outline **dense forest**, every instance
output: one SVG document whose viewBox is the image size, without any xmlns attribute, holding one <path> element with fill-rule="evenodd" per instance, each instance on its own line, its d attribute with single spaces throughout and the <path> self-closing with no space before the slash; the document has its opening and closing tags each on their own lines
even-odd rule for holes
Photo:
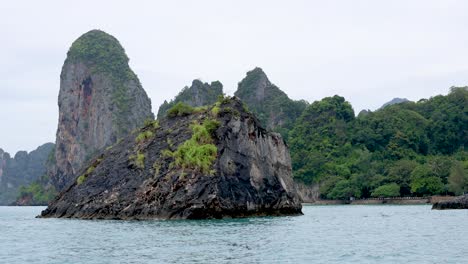
<svg viewBox="0 0 468 264">
<path fill-rule="evenodd" d="M 342 97 L 335 95 L 310 104 L 298 119 L 289 134 L 288 142 L 290 146 L 294 175 L 296 179 L 309 184 L 319 184 L 322 198 L 335 199 L 407 196 L 421 196 L 441 194 L 460 194 L 468 191 L 468 159 L 466 150 L 468 125 L 468 91 L 466 87 L 452 87 L 449 94 L 445 96 L 441 95 L 415 102 L 405 102 L 384 107 L 374 112 L 363 112 L 356 117 L 351 105 Z"/>
</svg>

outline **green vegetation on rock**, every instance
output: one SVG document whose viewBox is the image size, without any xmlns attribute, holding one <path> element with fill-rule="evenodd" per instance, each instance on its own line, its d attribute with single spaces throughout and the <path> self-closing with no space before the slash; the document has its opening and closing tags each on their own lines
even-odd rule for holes
<svg viewBox="0 0 468 264">
<path fill-rule="evenodd" d="M 140 132 L 135 139 L 136 142 L 139 143 L 143 142 L 144 141 L 152 138 L 154 134 L 153 133 L 153 132 L 149 130 L 145 130 L 147 131 Z"/>
<path fill-rule="evenodd" d="M 128 65 L 129 60 L 124 49 L 116 38 L 100 30 L 92 30 L 80 36 L 76 41 L 74 41 L 67 54 L 67 61 L 72 63 L 85 62 L 91 65 L 95 71 L 109 74 L 115 78 L 130 79 L 136 78 L 135 74 L 130 69 Z"/>
<path fill-rule="evenodd" d="M 450 193 L 459 194 L 467 190 L 466 178 L 468 173 L 466 145 L 468 141 L 468 90 L 463 88 L 452 88 L 448 95 L 435 97 L 417 102 L 405 102 L 393 105 L 355 117 L 351 105 L 340 96 L 328 97 L 309 105 L 304 111 L 289 134 L 289 142 L 295 179 L 308 183 L 320 183 L 321 197 L 333 199 L 346 199 L 350 197 L 356 197 L 421 196 Z"/>
<path fill-rule="evenodd" d="M 167 111 L 167 116 L 170 117 L 184 116 L 192 114 L 194 112 L 194 108 L 182 102 L 179 102 L 176 104 Z"/>
<path fill-rule="evenodd" d="M 468 193 L 468 159 L 463 162 L 457 161 L 453 164 L 448 180 L 449 185 L 448 189 L 456 195 L 460 195 L 466 193 Z"/>
<path fill-rule="evenodd" d="M 169 110 L 179 103 L 183 103 L 192 107 L 195 107 L 195 111 L 202 110 L 197 108 L 215 103 L 218 97 L 223 94 L 223 88 L 222 84 L 218 81 L 211 82 L 211 84 L 201 82 L 200 80 L 193 80 L 191 87 L 184 87 L 180 93 L 172 100 L 169 102 L 165 101 L 160 107 L 158 113 L 158 119 L 164 117 Z"/>
<path fill-rule="evenodd" d="M 183 169 L 188 168 L 196 170 L 209 175 L 213 174 L 212 166 L 217 156 L 217 148 L 213 143 L 213 134 L 219 126 L 219 121 L 207 119 L 201 124 L 192 124 L 191 127 L 193 133 L 191 138 L 179 146 L 176 151 L 172 152 L 168 150 L 163 150 L 163 156 L 170 156 L 175 160 L 170 164 Z"/>
<path fill-rule="evenodd" d="M 145 154 L 140 152 L 141 151 L 136 151 L 138 152 L 134 155 L 130 155 L 129 158 L 130 162 L 134 164 L 133 165 L 140 169 L 144 169 L 145 167 Z"/>
<path fill-rule="evenodd" d="M 23 200 L 27 199 L 30 200 L 27 204 L 34 205 L 44 205 L 46 204 L 54 198 L 57 193 L 56 193 L 55 189 L 51 186 L 50 185 L 47 189 L 38 181 L 36 181 L 27 186 L 21 186 L 19 190 L 19 195 L 18 200 Z"/>
<path fill-rule="evenodd" d="M 400 196 L 400 187 L 398 184 L 394 183 L 390 183 L 388 184 L 382 185 L 378 187 L 372 192 L 371 196 L 374 197 L 396 197 Z"/>
<path fill-rule="evenodd" d="M 78 177 L 77 176 L 76 183 L 79 185 L 83 184 L 86 180 L 90 174 L 92 174 L 98 165 L 100 164 L 102 160 L 102 156 L 99 158 L 95 159 L 92 163 L 86 170 L 83 174 Z"/>
</svg>

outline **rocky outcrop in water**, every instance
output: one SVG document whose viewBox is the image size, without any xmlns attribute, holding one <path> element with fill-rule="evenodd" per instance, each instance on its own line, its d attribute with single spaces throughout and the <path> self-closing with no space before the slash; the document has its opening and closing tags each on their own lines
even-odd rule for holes
<svg viewBox="0 0 468 264">
<path fill-rule="evenodd" d="M 292 127 L 295 121 L 301 114 L 308 104 L 304 101 L 295 101 L 289 98 L 286 93 L 279 89 L 276 85 L 272 84 L 263 70 L 257 67 L 251 71 L 247 72 L 247 76 L 239 83 L 235 96 L 239 97 L 258 118 L 266 128 L 280 132 L 285 137 L 287 136 L 288 132 Z"/>
<path fill-rule="evenodd" d="M 442 201 L 438 202 L 433 205 L 432 209 L 442 210 L 451 209 L 468 209 L 468 194 L 465 194 L 465 195 L 457 197 L 452 200 L 446 201 Z"/>
<path fill-rule="evenodd" d="M 180 102 L 184 103 L 193 107 L 197 107 L 201 106 L 208 105 L 215 103 L 219 96 L 223 94 L 223 85 L 218 81 L 211 82 L 211 84 L 201 82 L 200 80 L 193 80 L 191 87 L 184 87 L 182 91 L 172 100 L 168 103 L 166 100 L 160 107 L 157 115 L 158 119 L 165 117 L 167 111 L 176 104 Z"/>
<path fill-rule="evenodd" d="M 141 126 L 147 118 L 155 118 L 151 111 L 151 102 L 135 74 L 128 65 L 128 58 L 118 40 L 106 33 L 98 30 L 92 30 L 78 38 L 72 45 L 68 52 L 60 77 L 60 90 L 58 99 L 59 113 L 59 120 L 56 139 L 55 164 L 50 169 L 51 181 L 59 191 L 73 181 L 78 171 L 86 161 L 105 148 L 115 143 L 118 139 L 127 135 L 134 129 Z"/>
<path fill-rule="evenodd" d="M 291 163 L 288 149 L 281 136 L 263 129 L 253 114 L 246 112 L 241 101 L 236 98 L 223 100 L 212 106 L 196 110 L 179 105 L 169 111 L 169 118 L 147 123 L 145 127 L 127 137 L 89 162 L 87 167 L 83 168 L 73 183 L 57 197 L 41 215 L 43 217 L 54 217 L 96 219 L 196 219 L 274 215 L 290 215 L 301 214 L 301 204 L 295 190 L 292 178 Z"/>
<path fill-rule="evenodd" d="M 29 153 L 25 151 L 18 151 L 13 158 L 6 152 L 0 149 L 0 205 L 8 205 L 15 201 L 16 197 L 17 197 L 20 186 L 27 185 L 36 180 L 46 173 L 46 163 L 49 158 L 49 155 L 54 147 L 54 143 L 45 143 Z"/>
</svg>

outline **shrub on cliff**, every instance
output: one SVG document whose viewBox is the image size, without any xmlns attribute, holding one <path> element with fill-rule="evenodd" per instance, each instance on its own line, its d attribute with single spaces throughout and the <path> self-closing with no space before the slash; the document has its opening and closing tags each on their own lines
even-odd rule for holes
<svg viewBox="0 0 468 264">
<path fill-rule="evenodd" d="M 194 112 L 194 108 L 182 102 L 180 102 L 176 104 L 166 112 L 168 117 L 185 116 L 190 114 Z"/>
<path fill-rule="evenodd" d="M 194 124 L 191 126 L 193 134 L 191 138 L 179 146 L 176 151 L 172 152 L 166 150 L 164 155 L 169 156 L 175 159 L 172 164 L 178 167 L 195 169 L 207 174 L 213 174 L 212 166 L 217 154 L 217 149 L 213 142 L 212 135 L 219 126 L 219 122 L 215 120 L 206 120 L 201 124 Z"/>
</svg>

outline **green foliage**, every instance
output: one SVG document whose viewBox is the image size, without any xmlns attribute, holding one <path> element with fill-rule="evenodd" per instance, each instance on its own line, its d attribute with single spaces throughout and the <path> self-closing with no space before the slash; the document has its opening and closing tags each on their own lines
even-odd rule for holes
<svg viewBox="0 0 468 264">
<path fill-rule="evenodd" d="M 81 185 L 86 180 L 89 175 L 93 173 L 97 166 L 101 163 L 102 159 L 102 155 L 101 158 L 98 158 L 95 160 L 93 162 L 87 169 L 84 174 L 80 175 L 77 179 L 76 181 L 78 185 Z"/>
<path fill-rule="evenodd" d="M 448 189 L 456 195 L 460 195 L 468 192 L 468 160 L 463 163 L 458 161 L 453 164 L 453 165 L 451 169 L 450 174 L 448 178 Z"/>
<path fill-rule="evenodd" d="M 88 175 L 82 174 L 84 175 L 80 175 L 77 179 L 77 184 L 80 185 L 86 180 L 87 176 Z"/>
<path fill-rule="evenodd" d="M 67 60 L 71 62 L 86 62 L 93 66 L 98 71 L 133 78 L 133 73 L 129 71 L 128 64 L 129 60 L 125 53 L 125 51 L 116 38 L 102 31 L 96 30 L 92 30 L 79 37 L 72 45 L 67 54 Z"/>
<path fill-rule="evenodd" d="M 245 110 L 247 110 L 247 105 L 249 111 L 255 114 L 260 121 L 262 125 L 271 130 L 282 132 L 282 136 L 287 140 L 288 135 L 287 131 L 292 129 L 295 121 L 301 114 L 307 106 L 307 102 L 303 101 L 295 101 L 289 98 L 286 93 L 285 93 L 269 81 L 266 75 L 261 68 L 256 68 L 253 70 L 248 72 L 246 77 L 238 84 L 238 89 L 234 94 L 246 104 Z M 261 95 L 257 94 L 260 88 L 262 91 Z"/>
<path fill-rule="evenodd" d="M 46 204 L 54 198 L 57 193 L 55 189 L 51 186 L 46 187 L 38 182 L 34 182 L 27 186 L 21 186 L 19 190 L 19 199 L 23 199 L 28 197 L 32 199 L 31 204 Z"/>
<path fill-rule="evenodd" d="M 371 197 L 382 185 L 387 189 L 389 184 L 395 184 L 399 186 L 400 195 L 432 195 L 444 193 L 448 190 L 454 193 L 462 193 L 461 187 L 464 183 L 460 164 L 464 164 L 468 156 L 466 149 L 468 126 L 468 90 L 464 88 L 455 88 L 446 96 L 438 96 L 415 103 L 409 102 L 388 106 L 374 112 L 368 112 L 355 118 L 350 104 L 341 97 L 337 96 L 325 98 L 308 106 L 304 111 L 289 134 L 288 142 L 290 147 L 294 177 L 306 183 L 320 183 L 321 197 L 332 198 L 341 198 L 358 193 L 363 197 Z"/>
<path fill-rule="evenodd" d="M 219 125 L 218 121 L 210 120 L 206 120 L 201 124 L 194 124 L 191 126 L 193 134 L 191 138 L 179 146 L 176 151 L 172 152 L 169 150 L 163 150 L 162 155 L 165 157 L 172 157 L 174 160 L 171 166 L 176 166 L 183 169 L 188 168 L 196 170 L 206 174 L 213 174 L 212 165 L 216 158 L 217 153 L 217 149 L 213 142 L 212 135 Z"/>
<path fill-rule="evenodd" d="M 90 166 L 86 171 L 86 175 L 87 173 L 88 175 L 92 173 L 95 169 L 95 167 L 94 166 Z"/>
<path fill-rule="evenodd" d="M 192 114 L 194 112 L 194 108 L 184 103 L 180 102 L 176 104 L 171 108 L 167 111 L 167 116 L 169 117 L 184 116 Z"/>
<path fill-rule="evenodd" d="M 137 167 L 142 169 L 144 168 L 144 164 L 145 156 L 143 153 L 138 152 L 136 156 L 136 158 L 135 163 Z"/>
<path fill-rule="evenodd" d="M 428 195 L 441 194 L 444 190 L 444 186 L 440 178 L 433 176 L 428 176 L 430 177 L 421 178 L 417 178 L 411 182 L 411 191 L 416 194 L 419 195 Z"/>
<path fill-rule="evenodd" d="M 145 154 L 140 152 L 141 151 L 136 151 L 138 152 L 134 155 L 130 155 L 129 158 L 130 162 L 138 168 L 140 169 L 144 169 L 145 165 L 144 163 L 145 161 Z"/>
<path fill-rule="evenodd" d="M 211 113 L 213 117 L 217 117 L 220 111 L 220 107 L 217 105 L 216 105 L 211 109 Z"/>
<path fill-rule="evenodd" d="M 373 197 L 396 197 L 400 196 L 400 187 L 398 184 L 394 183 L 390 183 L 388 184 L 387 184 L 380 186 L 373 191 L 371 195 Z"/>
<path fill-rule="evenodd" d="M 216 120 L 209 119 L 205 119 L 207 120 L 204 120 L 203 125 L 204 129 L 206 129 L 210 135 L 213 135 L 218 128 L 219 128 L 220 124 L 220 122 Z"/>
<path fill-rule="evenodd" d="M 387 176 L 390 181 L 397 183 L 400 187 L 401 195 L 406 196 L 410 195 L 411 193 L 410 181 L 413 170 L 419 165 L 416 161 L 403 159 L 404 160 L 399 160 L 391 164 L 389 168 Z"/>
<path fill-rule="evenodd" d="M 97 164 L 99 164 L 101 161 L 101 159 L 99 159 L 89 167 L 88 168 L 84 174 L 80 175 L 77 179 L 77 184 L 80 185 L 84 182 L 87 178 L 96 168 Z"/>
<path fill-rule="evenodd" d="M 360 197 L 360 191 L 356 188 L 354 184 L 352 184 L 349 179 L 348 181 L 344 179 L 337 182 L 332 190 L 327 194 L 327 198 L 332 199 L 348 199 L 351 197 Z"/>
<path fill-rule="evenodd" d="M 198 106 L 200 107 L 195 107 L 193 111 L 195 113 L 200 113 L 205 111 L 208 110 L 208 106 Z"/>
<path fill-rule="evenodd" d="M 136 142 L 139 143 L 140 143 L 148 139 L 152 138 L 154 134 L 153 133 L 153 132 L 149 130 L 145 130 L 147 131 L 140 132 L 136 138 L 135 139 Z"/>
<path fill-rule="evenodd" d="M 325 98 L 321 101 L 315 102 L 308 106 L 297 121 L 296 125 L 289 135 L 289 143 L 292 157 L 294 176 L 301 179 L 306 182 L 317 182 L 323 177 L 330 174 L 345 176 L 347 175 L 342 175 L 342 169 L 333 161 L 347 154 L 351 151 L 351 145 L 345 143 L 349 142 L 349 136 L 347 131 L 351 125 L 349 124 L 354 118 L 354 113 L 350 104 L 345 101 L 343 97 L 335 96 Z"/>
<path fill-rule="evenodd" d="M 150 127 L 154 129 L 158 129 L 160 127 L 159 122 L 160 121 L 156 120 L 150 118 L 150 119 L 145 120 L 144 125 L 146 127 Z"/>
<path fill-rule="evenodd" d="M 157 177 L 159 175 L 161 167 L 161 163 L 159 161 L 155 161 L 153 164 L 153 168 L 155 177 Z"/>
</svg>

